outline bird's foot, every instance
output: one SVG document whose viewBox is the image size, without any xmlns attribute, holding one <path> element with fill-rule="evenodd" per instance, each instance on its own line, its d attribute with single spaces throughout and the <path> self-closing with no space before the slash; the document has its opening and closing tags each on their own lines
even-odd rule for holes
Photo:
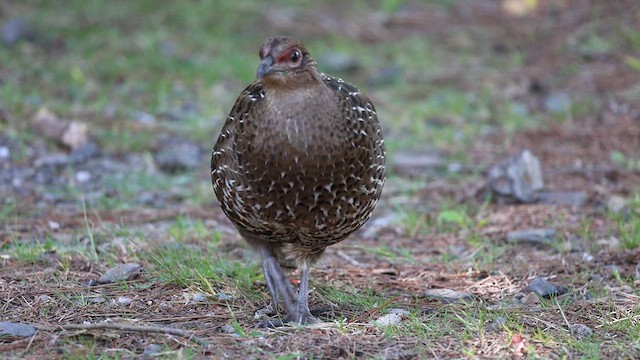
<svg viewBox="0 0 640 360">
<path fill-rule="evenodd" d="M 292 325 L 312 325 L 320 323 L 318 319 L 312 315 L 310 311 L 303 311 L 299 312 L 292 312 L 288 314 L 282 319 L 269 319 L 258 322 L 255 326 L 255 328 L 275 328 L 287 326 Z"/>
<path fill-rule="evenodd" d="M 310 312 L 309 310 L 298 311 L 290 313 L 284 318 L 284 322 L 292 324 L 305 325 L 311 325 L 320 323 L 320 321 L 315 318 Z"/>
</svg>

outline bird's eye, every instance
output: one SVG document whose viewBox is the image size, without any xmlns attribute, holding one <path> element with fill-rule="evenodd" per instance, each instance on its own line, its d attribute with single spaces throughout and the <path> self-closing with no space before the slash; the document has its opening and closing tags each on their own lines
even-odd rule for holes
<svg viewBox="0 0 640 360">
<path fill-rule="evenodd" d="M 299 61 L 301 57 L 300 51 L 296 49 L 290 52 L 290 61 L 294 63 L 295 63 Z"/>
</svg>

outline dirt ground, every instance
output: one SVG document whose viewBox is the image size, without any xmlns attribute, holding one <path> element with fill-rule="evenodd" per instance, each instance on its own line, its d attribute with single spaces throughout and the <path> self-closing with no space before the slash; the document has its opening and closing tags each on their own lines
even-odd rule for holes
<svg viewBox="0 0 640 360">
<path fill-rule="evenodd" d="M 14 211 L 22 216 L 4 217 L 0 233 L 0 322 L 38 324 L 35 337 L 0 336 L 0 358 L 234 358 L 325 359 L 372 358 L 397 359 L 430 358 L 640 358 L 640 247 L 623 247 L 621 232 L 640 237 L 629 228 L 640 221 L 640 69 L 630 66 L 629 57 L 640 58 L 640 51 L 572 51 L 569 45 L 594 31 L 605 37 L 627 27 L 640 30 L 640 5 L 634 1 L 537 1 L 537 7 L 528 9 L 523 1 L 481 1 L 454 5 L 445 13 L 421 2 L 411 2 L 385 18 L 369 24 L 376 14 L 366 12 L 364 20 L 338 30 L 362 42 L 392 41 L 407 34 L 420 34 L 430 39 L 444 38 L 455 29 L 486 47 L 491 58 L 520 53 L 522 67 L 502 74 L 480 72 L 477 80 L 498 82 L 509 96 L 534 114 L 549 114 L 548 100 L 560 93 L 585 101 L 587 109 L 512 131 L 498 126 L 477 134 L 463 152 L 468 160 L 456 176 L 440 170 L 418 175 L 394 168 L 393 148 L 389 151 L 391 173 L 381 201 L 369 223 L 349 239 L 328 249 L 323 261 L 312 269 L 310 302 L 323 322 L 320 326 L 255 329 L 256 314 L 270 302 L 265 282 L 255 264 L 250 288 L 259 296 L 244 296 L 235 285 L 232 274 L 209 290 L 196 281 L 182 285 L 159 275 L 163 270 L 153 258 L 154 250 L 172 244 L 167 234 L 178 218 L 198 221 L 221 234 L 214 255 L 242 265 L 256 260 L 212 197 L 201 204 L 187 204 L 178 196 L 167 195 L 162 207 L 148 206 L 84 211 L 60 198 L 50 199 L 37 183 L 18 196 Z M 527 148 L 542 162 L 546 193 L 580 193 L 584 199 L 577 204 L 514 203 L 487 196 L 486 170 L 494 163 Z M 15 249 L 16 243 L 33 244 L 43 239 L 67 240 L 87 227 L 118 254 L 97 261 L 79 251 L 62 251 L 64 246 L 45 242 L 43 255 L 26 262 Z M 293 26 L 303 36 L 322 36 L 321 19 L 337 5 L 301 18 L 300 23 L 265 14 L 270 27 L 286 32 Z M 114 329 L 71 329 L 63 325 L 105 323 L 178 328 L 210 344 L 206 347 L 178 334 L 161 334 Z M 143 269 L 135 279 L 96 286 L 94 280 L 117 263 L 139 262 Z M 569 290 L 550 299 L 521 299 L 521 290 L 538 276 Z M 507 233 L 530 228 L 554 228 L 557 234 L 550 243 L 509 243 Z M 424 295 L 432 289 L 448 289 L 472 294 L 466 301 L 449 302 Z M 380 326 L 373 322 L 394 308 L 409 310 L 396 328 Z M 456 74 L 430 84 L 436 88 L 441 80 L 472 92 L 483 85 Z M 444 208 L 467 209 L 465 220 L 452 225 L 438 218 Z M 206 240 L 193 235 L 184 242 L 197 251 L 211 249 Z M 3 163 L 3 177 L 30 163 Z M 583 338 L 572 330 L 575 323 L 587 326 L 593 333 Z M 508 324 L 493 331 L 487 326 L 501 316 Z M 200 169 L 196 179 L 208 183 L 208 169 Z M 626 199 L 623 208 L 612 209 L 612 200 Z M 399 211 L 415 215 L 414 222 L 398 216 Z M 152 344 L 161 344 L 160 351 L 143 353 Z M 12 147 L 10 139 L 1 134 L 0 145 Z M 206 294 L 203 301 L 194 301 L 193 294 Z M 79 242 L 86 245 L 94 240 L 85 235 Z M 136 236 L 121 236 L 119 227 Z M 346 294 L 343 299 L 335 295 L 333 288 Z M 48 148 L 33 148 L 34 153 L 46 152 Z M 445 45 L 455 53 L 456 42 Z M 390 129 L 395 138 L 402 129 Z M 415 190 L 407 193 L 409 182 Z"/>
</svg>

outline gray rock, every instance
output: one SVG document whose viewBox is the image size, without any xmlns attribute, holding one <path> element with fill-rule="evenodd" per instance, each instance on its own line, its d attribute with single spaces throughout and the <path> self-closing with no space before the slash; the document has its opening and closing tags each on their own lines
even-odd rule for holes
<svg viewBox="0 0 640 360">
<path fill-rule="evenodd" d="M 8 159 L 10 156 L 10 150 L 8 147 L 4 146 L 0 146 L 0 159 Z"/>
<path fill-rule="evenodd" d="M 10 335 L 11 336 L 25 337 L 29 337 L 33 336 L 36 332 L 36 328 L 32 325 L 16 323 L 6 322 L 0 322 L 0 336 Z"/>
<path fill-rule="evenodd" d="M 141 123 L 149 125 L 156 124 L 157 120 L 155 116 L 149 113 L 142 111 L 134 111 L 131 115 L 132 119 Z"/>
<path fill-rule="evenodd" d="M 410 313 L 409 311 L 405 309 L 395 308 L 390 308 L 392 309 L 388 309 L 387 312 L 389 314 L 393 314 L 398 315 L 402 317 L 405 317 L 410 315 Z"/>
<path fill-rule="evenodd" d="M 2 27 L 1 33 L 3 42 L 8 46 L 12 46 L 22 40 L 32 40 L 35 35 L 35 31 L 25 19 L 21 18 L 14 18 L 7 21 Z"/>
<path fill-rule="evenodd" d="M 583 191 L 579 191 L 575 192 L 540 192 L 538 195 L 538 201 L 541 203 L 557 205 L 566 205 L 570 206 L 579 207 L 583 206 L 586 202 L 587 198 L 587 193 Z"/>
<path fill-rule="evenodd" d="M 42 295 L 38 295 L 36 299 L 37 299 L 38 302 L 47 303 L 51 301 L 52 299 L 51 297 L 45 294 L 40 294 Z"/>
<path fill-rule="evenodd" d="M 76 173 L 75 178 L 78 183 L 85 183 L 91 180 L 91 173 L 87 171 L 81 170 Z"/>
<path fill-rule="evenodd" d="M 555 238 L 556 233 L 556 229 L 526 229 L 522 230 L 512 231 L 507 234 L 506 238 L 508 242 L 513 243 L 546 244 L 544 245 L 552 243 Z"/>
<path fill-rule="evenodd" d="M 616 195 L 612 195 L 607 201 L 606 206 L 607 204 L 607 209 L 614 213 L 620 213 L 627 209 L 627 200 L 623 197 Z"/>
<path fill-rule="evenodd" d="M 100 284 L 105 284 L 117 282 L 130 280 L 134 278 L 139 274 L 141 270 L 141 266 L 136 263 L 127 263 L 125 264 L 119 264 L 105 272 L 97 281 Z"/>
<path fill-rule="evenodd" d="M 593 334 L 593 330 L 589 327 L 583 324 L 578 323 L 576 324 L 572 324 L 570 327 L 571 334 L 579 338 L 583 338 L 592 336 Z"/>
<path fill-rule="evenodd" d="M 229 334 L 235 334 L 236 332 L 235 328 L 231 325 L 230 324 L 226 324 L 221 327 L 221 332 Z"/>
<path fill-rule="evenodd" d="M 387 326 L 395 325 L 399 324 L 402 320 L 402 316 L 401 316 L 397 314 L 386 314 L 374 320 L 374 324 L 378 325 Z"/>
<path fill-rule="evenodd" d="M 101 151 L 98 145 L 94 143 L 89 142 L 72 151 L 69 155 L 69 159 L 72 163 L 76 164 L 80 164 L 85 162 L 90 159 L 98 157 L 101 155 Z"/>
<path fill-rule="evenodd" d="M 494 320 L 486 324 L 485 327 L 486 331 L 491 332 L 497 332 L 503 330 L 506 323 L 506 319 L 505 318 L 500 316 L 501 317 L 498 317 Z"/>
<path fill-rule="evenodd" d="M 563 286 L 557 286 L 552 284 L 542 277 L 539 277 L 532 280 L 526 287 L 521 290 L 520 294 L 525 294 L 534 293 L 542 297 L 547 298 L 564 294 L 568 292 L 567 288 Z"/>
<path fill-rule="evenodd" d="M 216 299 L 220 301 L 228 301 L 232 300 L 232 297 L 227 294 L 222 292 L 218 292 L 217 294 L 216 292 Z"/>
<path fill-rule="evenodd" d="M 571 111 L 572 101 L 571 95 L 565 92 L 560 91 L 549 94 L 544 100 L 544 109 L 549 112 L 560 113 L 565 113 Z"/>
<path fill-rule="evenodd" d="M 202 162 L 202 153 L 199 147 L 191 142 L 183 141 L 168 140 L 163 143 L 154 157 L 156 164 L 162 171 L 173 174 L 197 168 L 204 164 Z"/>
<path fill-rule="evenodd" d="M 491 189 L 498 195 L 518 202 L 529 203 L 533 202 L 537 200 L 537 192 L 541 190 L 544 186 L 541 168 L 539 160 L 528 150 L 524 150 L 518 154 L 510 157 L 495 165 L 489 169 L 488 180 Z"/>
<path fill-rule="evenodd" d="M 133 302 L 133 299 L 123 296 L 119 296 L 117 300 L 117 303 L 123 305 L 128 305 Z"/>
<path fill-rule="evenodd" d="M 162 347 L 160 345 L 154 344 L 149 344 L 145 349 L 143 353 L 143 355 L 148 356 L 153 356 L 161 352 L 162 351 Z"/>
<path fill-rule="evenodd" d="M 201 293 L 197 293 L 193 295 L 192 300 L 194 302 L 202 302 L 206 301 L 206 295 Z"/>
<path fill-rule="evenodd" d="M 468 292 L 458 291 L 450 289 L 430 289 L 425 291 L 423 295 L 427 297 L 435 298 L 440 300 L 446 303 L 454 303 L 454 302 L 470 300 L 474 298 L 474 294 Z"/>
</svg>

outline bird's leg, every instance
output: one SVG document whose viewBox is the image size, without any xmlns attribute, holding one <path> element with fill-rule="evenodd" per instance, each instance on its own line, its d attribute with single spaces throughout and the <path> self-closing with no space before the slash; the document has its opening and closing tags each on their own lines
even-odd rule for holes
<svg viewBox="0 0 640 360">
<path fill-rule="evenodd" d="M 284 301 L 285 307 L 288 313 L 295 309 L 296 299 L 297 293 L 287 278 L 277 260 L 271 251 L 271 250 L 265 247 L 262 251 L 263 259 L 263 269 L 266 281 L 272 300 L 272 304 L 274 311 L 278 312 L 278 293 L 282 296 Z"/>
<path fill-rule="evenodd" d="M 320 322 L 309 312 L 308 297 L 308 289 L 309 271 L 310 265 L 308 261 L 304 260 L 300 266 L 300 284 L 297 303 L 295 304 L 294 311 L 289 311 L 285 318 L 285 322 L 291 322 L 305 325 L 314 324 Z"/>
</svg>

